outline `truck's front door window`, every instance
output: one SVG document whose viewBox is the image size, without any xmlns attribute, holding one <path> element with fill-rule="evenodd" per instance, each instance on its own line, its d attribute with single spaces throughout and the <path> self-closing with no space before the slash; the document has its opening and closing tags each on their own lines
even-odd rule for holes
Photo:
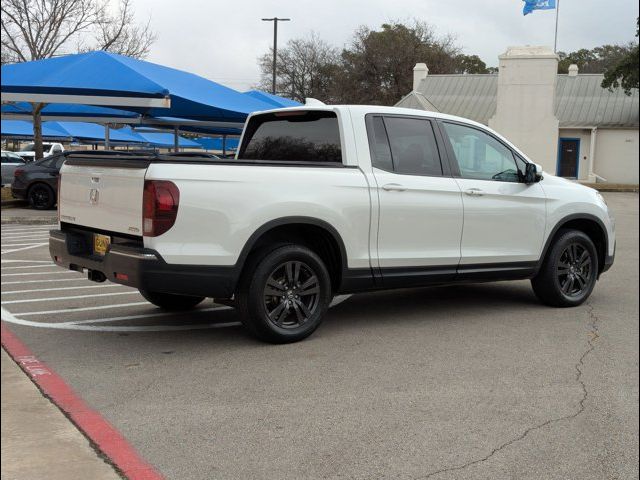
<svg viewBox="0 0 640 480">
<path fill-rule="evenodd" d="M 339 128 L 337 116 L 334 112 L 320 111 L 301 111 L 295 110 L 259 115 L 252 118 L 247 126 L 242 144 L 238 156 L 239 160 L 254 160 L 341 163 L 342 159 Z"/>
<path fill-rule="evenodd" d="M 445 131 L 450 142 L 462 178 L 514 182 L 519 182 L 518 168 L 511 150 L 491 136 L 476 128 L 463 126 L 458 124 L 444 122 Z"/>
</svg>

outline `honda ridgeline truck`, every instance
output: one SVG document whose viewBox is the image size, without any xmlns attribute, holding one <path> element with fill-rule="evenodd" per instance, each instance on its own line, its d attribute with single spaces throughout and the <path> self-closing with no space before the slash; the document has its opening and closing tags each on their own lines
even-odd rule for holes
<svg viewBox="0 0 640 480">
<path fill-rule="evenodd" d="M 192 156 L 86 157 L 70 154 L 61 171 L 58 229 L 50 233 L 50 254 L 58 266 L 87 273 L 90 280 L 115 282 L 137 288 L 148 301 L 164 309 L 189 309 L 209 297 L 234 305 L 248 331 L 268 342 L 293 342 L 307 337 L 319 326 L 334 295 L 380 289 L 505 280 L 529 279 L 540 302 L 557 307 L 578 306 L 588 298 L 599 276 L 612 266 L 615 251 L 614 220 L 602 196 L 597 191 L 546 173 L 504 137 L 480 124 L 461 118 L 430 112 L 374 106 L 309 106 L 254 113 L 247 120 L 235 160 Z"/>
</svg>

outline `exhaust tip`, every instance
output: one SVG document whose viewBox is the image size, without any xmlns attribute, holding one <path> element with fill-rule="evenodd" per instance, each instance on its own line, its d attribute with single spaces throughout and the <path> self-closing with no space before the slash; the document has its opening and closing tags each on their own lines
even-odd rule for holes
<svg viewBox="0 0 640 480">
<path fill-rule="evenodd" d="M 89 280 L 94 282 L 101 283 L 106 281 L 106 277 L 104 273 L 97 271 L 93 270 L 89 270 L 88 273 L 88 278 Z"/>
</svg>

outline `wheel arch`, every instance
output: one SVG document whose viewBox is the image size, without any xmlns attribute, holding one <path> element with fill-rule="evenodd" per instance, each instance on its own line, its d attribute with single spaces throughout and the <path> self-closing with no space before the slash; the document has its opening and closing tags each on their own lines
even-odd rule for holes
<svg viewBox="0 0 640 480">
<path fill-rule="evenodd" d="M 249 237 L 242 250 L 236 263 L 236 268 L 239 279 L 243 272 L 250 254 L 270 244 L 276 244 L 280 242 L 298 243 L 306 246 L 311 249 L 322 258 L 329 270 L 333 290 L 338 291 L 347 268 L 347 254 L 343 239 L 337 230 L 326 221 L 314 217 L 298 216 L 289 216 L 272 220 L 262 225 Z"/>
<path fill-rule="evenodd" d="M 589 237 L 595 245 L 598 256 L 598 275 L 603 271 L 608 249 L 608 235 L 607 230 L 602 220 L 593 215 L 587 214 L 573 214 L 562 218 L 554 227 L 546 240 L 541 257 L 540 266 L 546 258 L 549 249 L 557 237 L 560 230 L 565 229 L 572 229 L 581 231 Z"/>
</svg>

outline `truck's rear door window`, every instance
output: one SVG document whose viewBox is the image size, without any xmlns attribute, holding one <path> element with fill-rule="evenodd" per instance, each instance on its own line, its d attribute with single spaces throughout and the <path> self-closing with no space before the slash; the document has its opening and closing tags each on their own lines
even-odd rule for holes
<svg viewBox="0 0 640 480">
<path fill-rule="evenodd" d="M 338 120 L 335 113 L 323 111 L 285 111 L 268 114 L 258 115 L 252 118 L 247 126 L 243 142 L 238 155 L 238 159 L 251 160 L 341 163 L 342 159 Z"/>
</svg>

